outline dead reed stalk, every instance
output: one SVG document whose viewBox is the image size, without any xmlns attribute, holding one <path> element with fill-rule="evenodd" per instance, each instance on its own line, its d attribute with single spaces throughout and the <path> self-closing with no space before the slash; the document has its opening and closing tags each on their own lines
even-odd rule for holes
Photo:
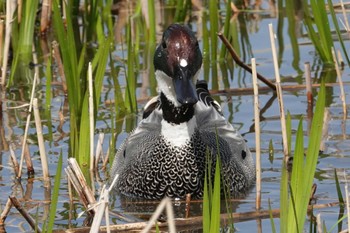
<svg viewBox="0 0 350 233">
<path fill-rule="evenodd" d="M 35 122 L 37 135 L 38 141 L 39 150 L 41 161 L 43 172 L 43 177 L 45 181 L 49 180 L 49 170 L 48 165 L 45 148 L 44 140 L 42 131 L 42 127 L 40 115 L 38 105 L 38 99 L 36 98 L 34 98 L 33 105 Z"/>
<path fill-rule="evenodd" d="M 11 196 L 9 197 L 13 205 L 20 213 L 26 220 L 35 232 L 41 233 L 42 232 L 40 228 L 35 222 L 35 221 L 25 210 L 22 206 L 18 199 L 14 196 Z"/>
<path fill-rule="evenodd" d="M 58 69 L 58 73 L 60 74 L 62 85 L 63 90 L 66 95 L 68 89 L 67 86 L 66 79 L 64 71 L 63 63 L 61 57 L 60 52 L 58 47 L 59 45 L 57 41 L 53 41 L 51 44 L 52 48 L 52 53 L 57 65 Z"/>
<path fill-rule="evenodd" d="M 68 161 L 68 167 L 64 169 L 70 181 L 73 185 L 73 186 L 80 197 L 80 200 L 85 207 L 85 208 L 89 210 L 88 213 L 93 214 L 95 213 L 95 208 L 97 207 L 93 207 L 91 210 L 90 207 L 94 206 L 96 202 L 94 195 L 87 183 L 85 178 L 75 158 L 69 158 Z"/>
<path fill-rule="evenodd" d="M 17 174 L 18 174 L 19 170 L 19 165 L 17 160 L 13 149 L 11 144 L 10 143 L 9 147 L 11 159 L 11 161 L 13 165 L 14 173 Z"/>
<path fill-rule="evenodd" d="M 175 233 L 176 231 L 175 225 L 175 221 L 173 213 L 172 202 L 171 204 L 170 198 L 166 197 L 160 202 L 160 203 L 157 208 L 154 212 L 148 223 L 143 229 L 141 232 L 142 233 L 146 233 L 150 231 L 154 224 L 157 220 L 164 209 L 166 209 L 168 225 L 170 233 Z"/>
<path fill-rule="evenodd" d="M 228 50 L 235 62 L 244 69 L 249 72 L 252 73 L 252 69 L 241 60 L 237 54 L 232 46 L 227 39 L 222 33 L 218 33 L 218 36 L 222 41 Z M 275 92 L 276 88 L 275 84 L 274 84 L 263 76 L 261 74 L 257 73 L 257 78 L 264 83 L 273 90 L 274 90 Z"/>
<path fill-rule="evenodd" d="M 36 72 L 34 76 L 32 88 L 30 101 L 27 118 L 24 134 L 23 139 L 22 150 L 20 162 L 20 166 L 19 171 L 17 175 L 17 178 L 21 178 L 22 172 L 22 164 L 23 164 L 25 148 L 28 134 L 29 125 L 31 117 L 32 108 L 36 85 L 37 79 L 37 75 Z"/>
<path fill-rule="evenodd" d="M 7 219 L 8 214 L 10 211 L 12 207 L 12 203 L 10 198 L 9 197 L 4 208 L 3 209 L 2 213 L 1 211 L 0 220 L 0 226 L 3 226 L 5 223 L 6 217 Z"/>
<path fill-rule="evenodd" d="M 348 232 L 350 232 L 350 213 L 349 215 L 350 211 L 349 193 L 348 186 L 348 182 L 346 181 L 345 187 L 346 203 L 347 214 L 348 228 Z"/>
<path fill-rule="evenodd" d="M 312 88 L 311 73 L 310 64 L 309 62 L 305 62 L 304 64 L 305 72 L 305 78 L 307 97 L 308 104 L 313 104 L 313 99 Z"/>
<path fill-rule="evenodd" d="M 285 113 L 284 108 L 283 95 L 281 85 L 280 75 L 279 72 L 277 55 L 275 41 L 275 34 L 274 34 L 272 25 L 270 22 L 269 26 L 269 30 L 271 46 L 273 58 L 274 67 L 276 79 L 276 88 L 279 106 L 280 110 L 281 124 L 282 135 L 283 145 L 284 158 L 287 165 L 289 159 L 288 148 L 287 132 L 286 127 Z"/>
<path fill-rule="evenodd" d="M 225 213 L 220 215 L 221 223 L 227 223 L 227 220 L 233 218 L 234 222 L 241 222 L 267 218 L 274 217 L 274 218 L 279 217 L 280 213 L 280 209 L 274 209 L 270 210 L 263 210 L 247 212 L 239 213 Z M 136 232 L 146 228 L 145 227 L 149 224 L 152 224 L 152 230 L 154 227 L 156 220 L 153 222 L 150 221 L 146 222 L 141 222 L 133 223 L 121 224 L 110 226 L 110 230 L 117 232 Z M 189 226 L 192 230 L 194 227 L 198 227 L 198 229 L 202 226 L 203 218 L 202 216 L 194 216 L 196 217 L 184 218 L 178 218 L 174 219 L 174 222 L 177 227 L 186 230 Z M 315 205 L 309 205 L 308 210 L 309 212 L 316 209 L 320 209 L 333 207 L 339 205 L 339 202 L 332 202 L 330 203 L 321 204 Z M 85 232 L 90 231 L 88 227 L 72 229 L 63 232 L 72 233 Z M 157 222 L 159 229 L 165 231 L 169 227 L 167 222 Z M 106 232 L 106 227 L 101 227 L 99 232 Z M 60 229 L 59 231 L 53 231 L 57 233 L 63 233 Z"/>
<path fill-rule="evenodd" d="M 255 131 L 256 153 L 256 208 L 258 211 L 261 207 L 261 154 L 260 147 L 261 149 L 260 142 L 260 115 L 259 98 L 258 87 L 257 78 L 256 63 L 255 58 L 251 58 L 252 67 L 252 71 L 254 94 L 254 115 Z"/>
<path fill-rule="evenodd" d="M 98 141 L 96 146 L 95 161 L 95 168 L 97 169 L 100 158 L 101 156 L 103 159 L 104 155 L 103 157 L 103 151 L 102 147 L 104 139 L 104 133 L 100 133 L 99 136 Z"/>
<path fill-rule="evenodd" d="M 346 100 L 344 88 L 342 77 L 339 67 L 338 62 L 336 57 L 334 48 L 332 48 L 332 53 L 333 59 L 335 66 L 336 72 L 338 79 L 340 89 L 341 93 L 340 97 L 342 102 L 343 110 L 344 121 L 346 119 L 347 113 Z"/>
<path fill-rule="evenodd" d="M 40 24 L 40 29 L 41 33 L 45 33 L 47 29 L 49 26 L 51 18 L 52 0 L 43 0 L 42 3 L 41 19 Z"/>
<path fill-rule="evenodd" d="M 17 5 L 17 0 L 7 0 L 6 3 L 6 24 L 5 33 L 4 52 L 2 64 L 2 67 L 1 84 L 3 87 L 5 85 L 6 75 L 8 60 L 10 44 L 12 29 L 12 24 L 14 12 L 16 11 Z"/>
<path fill-rule="evenodd" d="M 0 22 L 0 64 L 2 63 L 3 55 L 3 49 L 4 43 L 3 45 L 4 29 L 4 20 L 1 19 Z"/>
</svg>

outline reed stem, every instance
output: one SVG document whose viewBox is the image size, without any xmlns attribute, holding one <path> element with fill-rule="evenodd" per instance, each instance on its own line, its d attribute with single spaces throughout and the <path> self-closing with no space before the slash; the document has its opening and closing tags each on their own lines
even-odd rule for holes
<svg viewBox="0 0 350 233">
<path fill-rule="evenodd" d="M 255 58 L 251 58 L 252 68 L 252 72 L 254 92 L 254 115 L 255 131 L 256 153 L 256 208 L 258 211 L 261 207 L 261 154 L 260 147 L 261 149 L 260 142 L 260 115 L 259 98 L 258 87 L 257 78 L 256 63 Z"/>
<path fill-rule="evenodd" d="M 229 51 L 232 57 L 237 64 L 249 72 L 252 73 L 252 69 L 241 60 L 227 39 L 222 33 L 218 33 L 219 38 L 220 38 L 225 45 Z M 274 84 L 264 77 L 258 73 L 257 74 L 257 78 L 261 81 L 263 82 L 273 90 L 276 91 L 276 87 L 275 84 Z"/>
<path fill-rule="evenodd" d="M 304 64 L 305 70 L 305 77 L 307 100 L 309 104 L 312 104 L 313 102 L 312 85 L 311 78 L 311 73 L 310 64 L 311 63 L 307 62 Z"/>
<path fill-rule="evenodd" d="M 35 232 L 41 233 L 42 232 L 40 228 L 35 222 L 35 221 L 25 210 L 19 201 L 15 196 L 11 196 L 8 198 L 10 198 L 12 203 L 20 213 L 26 220 Z"/>
<path fill-rule="evenodd" d="M 17 174 L 18 174 L 19 170 L 19 165 L 17 160 L 13 149 L 12 144 L 10 144 L 9 147 L 11 159 L 11 161 L 13 165 L 14 173 Z"/>
<path fill-rule="evenodd" d="M 90 132 L 89 130 L 90 136 L 90 171 L 94 171 L 94 101 L 93 97 L 94 93 L 93 94 L 92 67 L 91 62 L 89 62 L 88 71 L 88 76 L 89 102 L 89 116 Z"/>
<path fill-rule="evenodd" d="M 35 73 L 33 81 L 32 89 L 31 94 L 30 102 L 28 112 L 25 129 L 23 138 L 22 151 L 21 155 L 19 171 L 17 175 L 17 178 L 21 178 L 22 172 L 22 167 L 24 158 L 24 154 L 25 150 L 26 142 L 28 134 L 28 132 L 31 116 L 32 109 L 34 96 L 35 95 L 35 91 L 37 79 L 37 74 Z"/>
<path fill-rule="evenodd" d="M 339 84 L 341 93 L 340 97 L 342 102 L 343 110 L 344 121 L 346 119 L 347 113 L 346 100 L 344 88 L 342 77 L 339 67 L 338 62 L 336 58 L 334 47 L 332 47 L 332 55 L 336 70 L 336 72 L 338 79 Z"/>
<path fill-rule="evenodd" d="M 4 47 L 3 49 L 4 43 L 3 45 L 4 29 L 4 20 L 0 19 L 0 64 L 2 64 L 3 56 L 3 51 Z"/>
<path fill-rule="evenodd" d="M 281 121 L 281 125 L 283 144 L 283 149 L 285 162 L 287 163 L 289 159 L 288 149 L 288 145 L 286 125 L 285 113 L 284 108 L 283 95 L 281 86 L 280 73 L 279 75 L 278 61 L 275 42 L 274 34 L 272 25 L 270 22 L 269 26 L 269 30 L 271 46 L 273 58 L 274 67 L 276 80 L 276 89 L 279 102 L 280 113 Z"/>
<path fill-rule="evenodd" d="M 38 99 L 34 97 L 33 104 L 34 116 L 35 120 L 36 130 L 38 141 L 39 151 L 42 165 L 43 173 L 44 180 L 49 180 L 49 170 L 48 165 L 45 148 L 44 140 L 42 131 L 42 127 L 40 115 L 38 105 Z"/>
<path fill-rule="evenodd" d="M 2 211 L 0 217 L 0 227 L 3 227 L 5 225 L 5 221 L 12 207 L 12 203 L 10 198 L 8 198 L 8 199 L 5 206 Z"/>
<path fill-rule="evenodd" d="M 100 133 L 99 136 L 96 148 L 95 159 L 95 166 L 96 170 L 98 167 L 98 163 L 100 159 L 101 156 L 103 159 L 103 151 L 102 147 L 104 138 L 104 133 Z"/>
<path fill-rule="evenodd" d="M 12 29 L 13 16 L 15 11 L 17 7 L 17 0 L 7 0 L 6 3 L 6 24 L 5 33 L 4 52 L 2 64 L 2 67 L 1 84 L 3 87 L 5 84 L 7 67 L 8 63 L 9 52 L 10 44 Z"/>
<path fill-rule="evenodd" d="M 40 29 L 41 33 L 45 33 L 47 29 L 49 26 L 51 17 L 52 1 L 53 0 L 43 0 L 42 3 L 41 19 L 40 24 Z"/>
</svg>

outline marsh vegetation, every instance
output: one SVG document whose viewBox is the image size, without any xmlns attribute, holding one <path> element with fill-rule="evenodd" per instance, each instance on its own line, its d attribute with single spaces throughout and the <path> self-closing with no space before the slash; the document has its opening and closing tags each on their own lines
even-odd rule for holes
<svg viewBox="0 0 350 233">
<path fill-rule="evenodd" d="M 350 2 L 306 0 L 292 1 L 164 1 L 146 0 L 130 1 L 94 0 L 78 1 L 38 0 L 17 2 L 8 0 L 0 2 L 0 63 L 2 67 L 0 103 L 0 206 L 2 229 L 8 232 L 31 232 L 32 228 L 15 208 L 5 209 L 11 202 L 10 196 L 17 198 L 25 211 L 32 217 L 35 229 L 49 232 L 53 229 L 81 228 L 88 213 L 77 216 L 86 209 L 77 193 L 72 188 L 64 171 L 69 157 L 75 157 L 96 199 L 108 179 L 109 161 L 113 160 L 115 151 L 141 118 L 142 108 L 151 97 L 157 94 L 153 63 L 153 53 L 164 28 L 174 22 L 186 23 L 195 31 L 204 57 L 201 78 L 207 80 L 211 93 L 220 104 L 226 117 L 244 136 L 252 151 L 256 153 L 253 82 L 252 75 L 234 60 L 226 45 L 216 35 L 221 31 L 244 64 L 251 66 L 251 59 L 255 58 L 257 72 L 275 84 L 278 68 L 286 118 L 285 131 L 281 125 L 280 102 L 275 91 L 260 80 L 259 85 L 261 170 L 261 200 L 257 211 L 255 186 L 244 199 L 227 199 L 218 206 L 211 201 L 192 201 L 188 210 L 183 200 L 173 200 L 175 218 L 200 217 L 192 225 L 179 221 L 176 227 L 184 231 L 220 228 L 219 213 L 230 213 L 221 217 L 227 220 L 221 227 L 240 231 L 279 232 L 316 232 L 318 227 L 324 232 L 344 231 L 348 225 L 345 187 L 349 179 L 350 150 L 347 106 L 350 74 L 349 67 L 350 29 L 348 23 Z M 128 200 L 112 195 L 109 205 L 111 212 L 110 218 L 112 225 L 147 221 L 160 202 Z M 272 24 L 277 51 L 275 62 L 271 52 L 269 24 Z M 93 94 L 89 96 L 89 77 L 93 79 L 92 86 Z M 311 85 L 311 90 L 306 88 L 307 79 Z M 285 142 L 281 132 L 287 133 Z M 166 224 L 160 223 L 160 230 Z"/>
</svg>

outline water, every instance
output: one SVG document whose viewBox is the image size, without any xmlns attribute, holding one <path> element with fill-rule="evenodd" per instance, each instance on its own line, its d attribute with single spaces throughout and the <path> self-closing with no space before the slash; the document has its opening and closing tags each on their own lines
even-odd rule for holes
<svg viewBox="0 0 350 233">
<path fill-rule="evenodd" d="M 21 153 L 21 141 L 26 119 L 26 112 L 22 109 L 11 109 L 10 106 L 16 106 L 28 101 L 29 87 L 25 85 L 18 85 L 8 90 L 4 96 L 2 104 L 0 171 L 0 202 L 2 211 L 9 195 L 13 195 L 21 199 L 24 207 L 41 225 L 48 216 L 50 191 L 46 188 L 43 181 L 34 122 L 31 121 L 28 140 L 30 154 L 32 155 L 35 171 L 35 177 L 29 180 L 24 173 L 21 183 L 17 183 L 10 159 L 9 144 L 13 146 L 17 160 Z M 337 170 L 343 193 L 345 181 L 349 179 L 350 152 L 349 135 L 349 117 L 343 118 L 343 112 L 339 86 L 335 85 L 327 88 L 327 111 L 329 115 L 323 143 L 324 149 L 319 158 L 314 182 L 317 186 L 314 203 L 320 204 L 338 201 L 333 170 Z M 282 142 L 278 103 L 272 91 L 262 91 L 259 96 L 261 111 L 262 183 L 262 209 L 267 211 L 269 199 L 273 209 L 279 209 L 279 187 L 281 174 L 282 152 Z M 238 25 L 242 59 L 249 64 L 252 57 L 256 58 L 258 72 L 273 80 L 274 74 L 267 24 L 272 23 L 275 31 L 279 21 L 267 10 L 253 13 L 240 14 L 240 24 L 236 21 L 232 22 Z M 283 86 L 294 85 L 304 83 L 304 62 L 310 62 L 314 82 L 325 76 L 334 83 L 337 79 L 335 71 L 322 65 L 313 46 L 308 41 L 305 28 L 301 25 L 297 34 L 300 60 L 296 60 L 296 55 L 291 44 L 287 18 L 284 18 L 281 34 L 284 48 L 281 56 L 280 72 Z M 53 96 L 51 110 L 51 118 L 45 117 L 43 112 L 43 131 L 51 178 L 55 176 L 58 157 L 62 150 L 65 168 L 69 147 L 69 115 L 67 99 L 56 80 L 57 85 L 53 85 Z M 224 114 L 244 136 L 250 148 L 255 151 L 253 96 L 251 92 L 240 92 L 214 96 L 220 101 Z M 59 200 L 55 223 L 55 228 L 81 227 L 84 217 L 77 219 L 77 214 L 84 210 L 77 197 L 72 204 L 69 200 L 67 178 L 62 171 Z M 103 148 L 105 154 L 108 149 L 108 142 L 111 136 L 111 115 L 108 100 L 114 99 L 114 91 L 108 66 L 103 86 L 102 99 L 97 118 L 95 140 L 97 140 L 99 131 L 105 133 Z M 308 119 L 307 115 L 308 107 L 305 89 L 294 89 L 283 92 L 285 107 L 292 115 L 292 129 L 296 130 L 300 116 L 304 116 L 304 128 L 305 142 L 308 142 Z M 111 202 L 111 208 L 136 221 L 148 219 L 156 207 L 156 203 L 146 203 L 126 202 L 115 196 Z M 230 62 L 228 62 L 229 76 L 227 87 L 222 80 L 222 70 L 218 67 L 218 89 L 237 88 L 252 88 L 251 75 L 239 67 L 230 68 Z M 6 232 L 31 232 L 30 227 L 13 207 L 6 220 Z M 255 232 L 259 229 L 263 232 L 271 232 L 271 224 L 269 219 L 248 221 L 235 224 L 235 228 L 241 232 Z M 140 119 L 139 113 L 116 121 L 117 126 L 121 131 L 117 138 L 118 146 Z M 314 215 L 320 214 L 328 229 L 338 221 L 339 206 L 315 210 Z M 234 212 L 246 212 L 255 210 L 255 188 L 253 187 L 246 199 L 234 201 Z M 140 74 L 138 78 L 139 87 L 137 92 L 140 99 L 138 107 L 140 110 L 149 96 L 149 90 L 142 88 L 147 85 L 144 78 L 148 71 L 147 66 Z M 44 103 L 45 93 L 45 62 L 39 65 L 42 77 L 37 91 L 39 102 Z M 348 101 L 350 71 L 346 65 L 341 77 L 345 83 L 345 94 Z M 106 173 L 101 171 L 95 185 L 96 197 L 106 179 Z M 183 202 L 174 205 L 177 215 L 183 218 L 185 206 Z M 191 216 L 201 215 L 200 203 L 191 206 Z M 116 57 L 116 63 L 127 54 L 117 47 L 113 53 Z M 269 161 L 269 146 L 271 140 L 275 151 L 273 161 Z M 215 86 L 214 78 L 208 73 L 210 87 Z M 49 119 L 52 123 L 52 139 L 49 133 Z M 121 85 L 125 86 L 124 76 L 120 76 Z M 193 22 L 193 28 L 200 30 L 197 22 Z M 268 9 L 268 5 L 264 1 L 262 8 Z M 278 230 L 279 222 L 276 217 L 275 223 Z M 313 88 L 314 93 L 317 98 L 317 88 Z M 57 74 L 57 67 L 54 65 L 54 73 Z M 112 217 L 114 222 L 123 222 Z M 336 50 L 340 43 L 335 42 Z M 350 46 L 347 39 L 346 48 Z M 260 83 L 261 88 L 265 85 Z"/>
</svg>

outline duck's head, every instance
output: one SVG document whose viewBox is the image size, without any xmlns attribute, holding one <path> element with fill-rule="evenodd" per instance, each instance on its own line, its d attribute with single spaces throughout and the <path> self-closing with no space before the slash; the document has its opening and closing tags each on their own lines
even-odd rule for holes
<svg viewBox="0 0 350 233">
<path fill-rule="evenodd" d="M 193 32 L 186 26 L 178 24 L 172 24 L 164 31 L 161 42 L 155 51 L 154 60 L 155 71 L 159 89 L 166 97 L 170 101 L 177 107 L 184 105 L 194 105 L 198 100 L 195 85 L 202 63 L 202 55 L 196 38 Z"/>
</svg>

